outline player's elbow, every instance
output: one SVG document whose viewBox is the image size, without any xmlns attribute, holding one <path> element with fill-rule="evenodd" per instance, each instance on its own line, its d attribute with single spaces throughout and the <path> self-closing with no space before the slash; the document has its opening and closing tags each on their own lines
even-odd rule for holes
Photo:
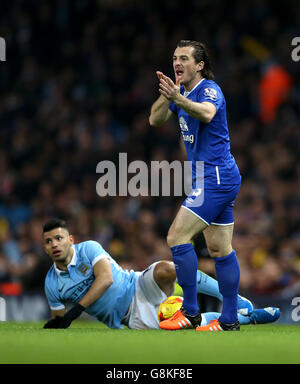
<svg viewBox="0 0 300 384">
<path fill-rule="evenodd" d="M 212 121 L 215 115 L 216 114 L 210 111 L 206 111 L 202 116 L 202 119 L 201 119 L 203 123 L 208 124 Z"/>
<path fill-rule="evenodd" d="M 217 111 L 215 106 L 213 104 L 206 102 L 204 102 L 200 104 L 201 108 L 199 112 L 199 114 L 202 116 L 198 119 L 202 122 L 206 124 L 210 123 L 213 119 L 214 118 Z"/>
<path fill-rule="evenodd" d="M 151 114 L 149 117 L 149 122 L 150 126 L 153 126 L 158 127 L 162 125 L 162 121 L 161 123 L 158 119 L 155 119 Z"/>
<path fill-rule="evenodd" d="M 97 280 L 99 283 L 99 289 L 106 291 L 113 283 L 114 281 L 112 276 L 110 275 L 106 275 L 108 276 L 102 276 L 97 278 Z"/>
<path fill-rule="evenodd" d="M 105 288 L 107 289 L 112 285 L 114 281 L 112 276 L 110 276 L 106 278 L 103 283 Z"/>
<path fill-rule="evenodd" d="M 205 124 L 209 124 L 211 122 L 212 118 L 206 117 L 208 118 L 203 119 L 203 121 Z"/>
</svg>

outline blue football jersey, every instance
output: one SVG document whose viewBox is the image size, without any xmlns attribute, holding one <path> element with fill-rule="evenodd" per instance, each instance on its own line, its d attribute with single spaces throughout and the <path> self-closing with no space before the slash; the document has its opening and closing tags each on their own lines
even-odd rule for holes
<svg viewBox="0 0 300 384">
<path fill-rule="evenodd" d="M 203 169 L 204 163 L 204 187 L 209 188 L 219 185 L 226 186 L 236 184 L 240 184 L 241 178 L 236 162 L 230 151 L 230 141 L 226 113 L 226 102 L 223 94 L 220 88 L 213 80 L 203 79 L 189 92 L 185 92 L 183 85 L 180 89 L 180 93 L 189 99 L 194 102 L 209 102 L 215 105 L 217 111 L 210 123 L 204 123 L 193 117 L 171 101 L 169 108 L 173 113 L 177 115 L 187 154 L 187 158 L 192 164 L 193 187 L 195 187 L 196 176 L 198 183 L 200 175 L 196 173 L 196 162 L 202 162 L 198 169 Z"/>
<path fill-rule="evenodd" d="M 93 316 L 111 328 L 122 328 L 121 322 L 127 311 L 134 295 L 135 290 L 136 274 L 134 271 L 123 270 L 107 252 L 102 247 L 98 242 L 92 241 L 87 241 L 73 245 L 74 253 L 67 272 L 59 270 L 54 263 L 48 272 L 45 281 L 45 292 L 49 305 L 52 310 L 56 310 L 63 309 L 67 303 L 78 303 L 81 299 L 88 291 L 95 279 L 93 271 L 93 266 L 100 260 L 104 258 L 108 258 L 111 264 L 113 279 L 113 283 L 98 300 L 86 308 L 85 312 Z"/>
</svg>

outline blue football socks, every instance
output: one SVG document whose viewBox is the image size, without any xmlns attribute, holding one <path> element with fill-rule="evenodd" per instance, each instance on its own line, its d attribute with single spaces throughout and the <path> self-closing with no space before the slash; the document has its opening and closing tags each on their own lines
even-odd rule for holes
<svg viewBox="0 0 300 384">
<path fill-rule="evenodd" d="M 178 284 L 180 285 L 183 291 L 183 306 L 192 317 L 197 314 L 199 310 L 197 298 L 197 277 L 198 259 L 193 246 L 191 243 L 171 247 L 172 255 L 176 270 Z"/>
<path fill-rule="evenodd" d="M 234 249 L 229 255 L 222 257 L 217 257 L 214 259 L 217 278 L 220 292 L 223 297 L 223 302 L 222 313 L 219 319 L 222 323 L 228 324 L 232 324 L 238 320 L 237 311 L 238 293 L 240 274 L 240 270 L 238 262 Z"/>
</svg>

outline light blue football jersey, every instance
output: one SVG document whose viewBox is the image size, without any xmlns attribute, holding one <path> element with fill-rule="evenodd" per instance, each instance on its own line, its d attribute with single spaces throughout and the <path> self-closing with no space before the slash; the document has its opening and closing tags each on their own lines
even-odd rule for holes
<svg viewBox="0 0 300 384">
<path fill-rule="evenodd" d="M 103 248 L 97 241 L 87 241 L 73 245 L 74 252 L 73 257 L 68 267 L 68 272 L 59 270 L 54 263 L 48 272 L 45 281 L 45 292 L 49 305 L 52 310 L 56 310 L 63 309 L 67 303 L 78 303 L 87 292 L 94 281 L 95 277 L 93 271 L 93 267 L 95 263 L 104 258 L 108 258 L 111 264 L 113 279 L 113 283 L 98 300 L 86 308 L 85 312 L 93 316 L 111 328 L 123 328 L 121 322 L 127 311 L 134 295 L 135 289 L 135 285 L 137 274 L 133 271 L 123 270 L 116 262 Z"/>
<path fill-rule="evenodd" d="M 223 94 L 219 86 L 213 80 L 203 79 L 189 92 L 185 92 L 184 86 L 180 86 L 180 93 L 189 99 L 194 102 L 209 102 L 215 105 L 217 111 L 210 123 L 204 123 L 191 116 L 186 112 L 171 101 L 169 108 L 173 113 L 177 115 L 186 149 L 188 161 L 192 162 L 193 187 L 195 188 L 196 175 L 199 178 L 196 171 L 196 162 L 204 162 L 204 187 L 210 188 L 218 185 L 222 185 L 226 186 L 236 184 L 240 184 L 241 178 L 236 162 L 230 151 L 230 141 L 226 113 L 226 102 Z"/>
</svg>

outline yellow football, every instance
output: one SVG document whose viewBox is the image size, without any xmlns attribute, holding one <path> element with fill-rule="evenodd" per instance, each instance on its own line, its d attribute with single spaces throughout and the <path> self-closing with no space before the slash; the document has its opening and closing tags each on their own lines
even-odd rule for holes
<svg viewBox="0 0 300 384">
<path fill-rule="evenodd" d="M 169 318 L 182 306 L 183 298 L 180 296 L 169 296 L 165 301 L 161 303 L 158 309 L 158 318 L 159 322 L 160 322 Z"/>
</svg>

